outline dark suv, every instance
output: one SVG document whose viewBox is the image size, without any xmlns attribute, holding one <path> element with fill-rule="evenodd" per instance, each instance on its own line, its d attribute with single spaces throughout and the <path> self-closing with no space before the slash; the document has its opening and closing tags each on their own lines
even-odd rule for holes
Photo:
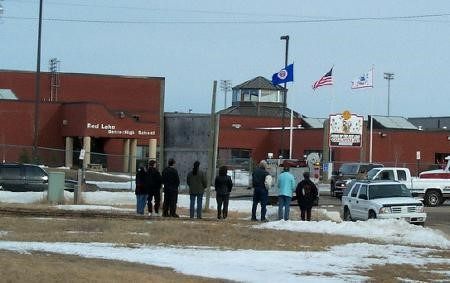
<svg viewBox="0 0 450 283">
<path fill-rule="evenodd" d="M 353 180 L 358 178 L 363 179 L 367 179 L 367 172 L 373 168 L 383 167 L 383 164 L 367 163 L 344 163 L 332 178 L 330 184 L 330 196 L 341 197 L 348 184 Z"/>
<path fill-rule="evenodd" d="M 16 191 L 43 191 L 48 189 L 48 175 L 46 171 L 40 167 L 35 165 L 27 164 L 16 164 L 0 163 L 0 185 L 3 190 Z"/>
</svg>

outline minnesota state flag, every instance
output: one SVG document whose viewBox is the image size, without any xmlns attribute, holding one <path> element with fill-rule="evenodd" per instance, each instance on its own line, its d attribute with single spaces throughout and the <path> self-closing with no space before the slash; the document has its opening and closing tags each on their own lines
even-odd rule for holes
<svg viewBox="0 0 450 283">
<path fill-rule="evenodd" d="M 294 81 L 293 70 L 293 64 L 291 64 L 282 69 L 278 72 L 272 75 L 272 84 L 275 85 L 276 85 L 288 82 Z"/>
</svg>

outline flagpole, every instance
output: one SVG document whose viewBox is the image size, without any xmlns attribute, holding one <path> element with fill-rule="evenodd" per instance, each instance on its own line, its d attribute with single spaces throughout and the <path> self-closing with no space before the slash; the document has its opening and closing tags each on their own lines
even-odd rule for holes
<svg viewBox="0 0 450 283">
<path fill-rule="evenodd" d="M 293 109 L 291 109 L 290 122 L 290 136 L 289 153 L 289 159 L 292 159 L 292 154 L 293 138 Z"/>
<path fill-rule="evenodd" d="M 285 115 L 285 111 L 287 107 L 287 94 L 286 81 L 284 84 L 284 91 L 282 109 L 282 121 L 281 130 L 280 145 L 280 149 L 279 158 L 284 158 L 283 141 L 283 136 L 285 127 L 284 126 Z M 284 68 L 286 69 L 286 68 L 288 64 L 288 57 L 289 39 L 289 35 L 285 35 L 280 37 L 280 40 L 285 40 L 285 64 Z"/>
<path fill-rule="evenodd" d="M 330 113 L 329 116 L 335 113 L 333 108 L 335 96 L 335 93 L 334 86 L 332 86 L 331 97 Z M 329 143 L 328 141 L 329 145 L 329 162 L 332 163 L 332 149 L 330 141 Z M 334 83 L 334 76 L 333 78 L 333 85 Z M 333 70 L 334 66 L 334 64 L 332 68 Z"/>
<path fill-rule="evenodd" d="M 371 84 L 372 89 L 370 109 L 371 114 L 370 117 L 370 137 L 369 156 L 369 163 L 372 163 L 373 159 L 373 87 L 374 85 L 373 80 L 374 72 L 374 68 L 372 65 L 371 74 Z"/>
</svg>

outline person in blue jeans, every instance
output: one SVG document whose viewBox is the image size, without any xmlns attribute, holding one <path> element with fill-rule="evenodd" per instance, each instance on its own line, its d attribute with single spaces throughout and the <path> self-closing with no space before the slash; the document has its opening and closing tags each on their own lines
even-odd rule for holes
<svg viewBox="0 0 450 283">
<path fill-rule="evenodd" d="M 195 161 L 193 165 L 192 171 L 188 173 L 187 178 L 187 184 L 189 188 L 190 200 L 190 218 L 194 218 L 195 214 L 195 202 L 197 202 L 197 207 L 196 211 L 198 220 L 202 218 L 202 200 L 205 189 L 207 186 L 207 182 L 205 173 L 199 169 L 200 163 L 199 161 Z"/>
<path fill-rule="evenodd" d="M 137 171 L 135 179 L 135 191 L 137 204 L 136 205 L 136 213 L 139 215 L 144 215 L 144 211 L 146 206 L 148 194 L 148 190 L 145 185 L 146 181 L 146 173 L 144 167 L 141 166 Z"/>
<path fill-rule="evenodd" d="M 252 212 L 251 221 L 257 221 L 256 214 L 257 207 L 258 203 L 261 203 L 261 221 L 266 221 L 266 207 L 268 200 L 268 188 L 266 188 L 265 182 L 266 176 L 270 174 L 266 171 L 267 163 L 265 160 L 262 160 L 252 174 L 252 183 L 254 190 L 253 197 Z"/>
<path fill-rule="evenodd" d="M 293 193 L 296 188 L 296 182 L 294 176 L 288 171 L 290 170 L 289 165 L 284 165 L 283 172 L 279 175 L 278 180 L 278 220 L 284 219 L 285 220 L 289 220 L 290 205 Z M 284 214 L 283 212 L 284 209 Z"/>
</svg>

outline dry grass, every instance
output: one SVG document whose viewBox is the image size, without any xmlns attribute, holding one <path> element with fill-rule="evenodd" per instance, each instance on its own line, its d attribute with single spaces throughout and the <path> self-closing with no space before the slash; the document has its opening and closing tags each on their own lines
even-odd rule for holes
<svg viewBox="0 0 450 283">
<path fill-rule="evenodd" d="M 175 245 L 213 246 L 230 249 L 283 250 L 323 250 L 333 245 L 351 243 L 359 239 L 341 236 L 291 232 L 287 231 L 280 231 L 252 228 L 253 222 L 238 220 L 227 220 L 223 221 L 213 220 L 168 219 L 164 218 L 148 219 L 122 219 L 100 218 L 65 218 L 1 217 L 0 226 L 3 231 L 11 231 L 1 239 L 5 240 L 26 241 L 42 241 L 57 242 L 61 241 L 76 242 L 108 242 L 125 244 L 136 243 L 152 245 L 160 244 Z"/>
<path fill-rule="evenodd" d="M 226 282 L 223 280 L 217 280 L 185 275 L 175 272 L 171 269 L 132 263 L 97 259 L 90 259 L 73 256 L 68 256 L 55 254 L 45 253 L 19 254 L 10 252 L 0 251 L 0 281 L 3 282 L 189 282 Z"/>
<path fill-rule="evenodd" d="M 253 228 L 256 223 L 241 219 L 249 216 L 232 211 L 226 220 L 215 220 L 216 211 L 211 210 L 203 214 L 205 219 L 201 220 L 185 218 L 138 217 L 133 214 L 124 214 L 112 215 L 90 212 L 84 215 L 79 212 L 57 210 L 44 204 L 34 205 L 7 205 L 11 211 L 7 214 L 4 206 L 0 207 L 0 230 L 9 232 L 0 237 L 1 240 L 20 241 L 77 242 L 101 242 L 135 246 L 136 244 L 155 245 L 208 246 L 231 249 L 278 250 L 301 251 L 318 251 L 325 250 L 332 246 L 358 242 L 372 242 L 365 239 L 334 235 L 281 231 Z M 125 282 L 180 282 L 219 282 L 179 274 L 170 269 L 138 264 L 44 253 L 20 254 L 0 250 L 0 282 L 7 282 Z M 366 276 L 377 282 L 397 282 L 399 278 L 424 281 L 437 280 L 445 280 L 445 274 L 434 272 L 449 270 L 449 265 L 434 265 L 430 264 L 422 267 L 407 265 L 395 265 L 373 266 L 370 270 L 362 271 L 360 275 Z M 434 252 L 434 257 L 450 258 L 450 250 Z M 187 209 L 178 209 L 179 214 L 186 215 Z M 297 217 L 295 210 L 292 217 Z M 28 213 L 20 215 L 20 211 Z"/>
<path fill-rule="evenodd" d="M 450 265 L 444 265 L 430 264 L 422 266 L 421 267 L 403 264 L 390 264 L 388 265 L 381 265 L 373 266 L 370 270 L 366 271 L 361 274 L 365 276 L 370 277 L 372 282 L 401 282 L 401 278 L 403 281 L 408 280 L 423 282 L 429 282 L 433 281 L 438 282 L 449 282 L 448 276 L 442 273 L 435 272 L 436 270 L 445 271 L 449 271 Z"/>
</svg>

